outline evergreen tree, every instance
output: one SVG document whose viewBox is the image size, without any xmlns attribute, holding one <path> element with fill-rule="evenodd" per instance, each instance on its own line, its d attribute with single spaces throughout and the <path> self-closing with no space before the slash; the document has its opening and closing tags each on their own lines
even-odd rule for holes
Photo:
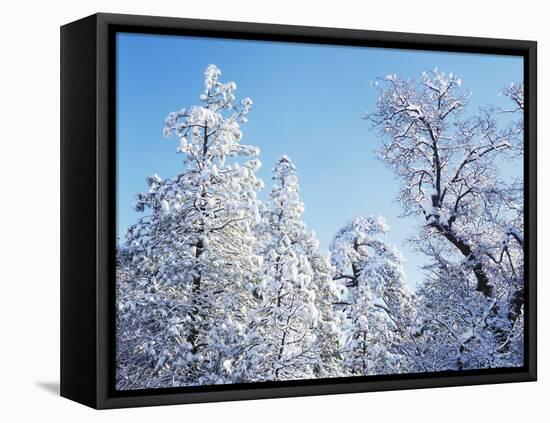
<svg viewBox="0 0 550 423">
<path fill-rule="evenodd" d="M 259 305 L 250 315 L 252 330 L 248 341 L 253 345 L 243 361 L 248 368 L 255 371 L 257 380 L 276 380 L 310 378 L 320 375 L 327 376 L 337 370 L 337 355 L 338 327 L 333 316 L 331 305 L 334 293 L 331 289 L 330 277 L 332 273 L 330 263 L 318 251 L 318 244 L 314 235 L 307 232 L 306 226 L 301 217 L 305 207 L 300 199 L 298 181 L 294 165 L 288 157 L 283 156 L 273 170 L 273 186 L 268 196 L 262 224 L 258 226 L 259 238 L 263 240 L 260 250 L 263 260 L 261 284 L 254 290 Z M 327 354 L 331 355 L 330 361 L 323 361 Z"/>
<path fill-rule="evenodd" d="M 152 359 L 148 377 L 141 378 L 147 385 L 172 386 L 231 382 L 232 367 L 243 341 L 245 320 L 252 300 L 249 292 L 257 271 L 259 259 L 253 252 L 255 241 L 252 229 L 260 218 L 255 192 L 264 185 L 254 174 L 261 164 L 256 158 L 240 163 L 228 159 L 238 156 L 248 157 L 258 155 L 258 148 L 241 144 L 240 124 L 245 123 L 252 103 L 248 97 L 237 103 L 235 95 L 236 83 L 222 83 L 220 70 L 211 64 L 205 71 L 204 92 L 200 95 L 201 104 L 170 113 L 166 120 L 165 135 L 179 138 L 178 152 L 184 156 L 184 171 L 169 180 L 155 175 L 148 178 L 149 192 L 137 195 L 136 210 L 150 213 L 129 229 L 124 249 L 131 258 L 133 275 L 132 279 L 143 286 L 141 300 L 126 298 L 119 303 L 119 310 L 136 310 L 129 319 L 142 319 L 141 326 L 151 328 L 143 334 L 139 351 Z M 122 378 L 133 376 L 121 369 Z"/>
<path fill-rule="evenodd" d="M 335 280 L 340 281 L 346 292 L 340 305 L 348 318 L 345 328 L 344 363 L 346 370 L 352 374 L 359 375 L 396 373 L 407 371 L 410 354 L 403 340 L 408 337 L 412 314 L 411 295 L 406 287 L 400 252 L 385 241 L 384 236 L 390 230 L 382 217 L 357 217 L 337 233 L 331 245 L 332 261 L 336 268 Z"/>
</svg>

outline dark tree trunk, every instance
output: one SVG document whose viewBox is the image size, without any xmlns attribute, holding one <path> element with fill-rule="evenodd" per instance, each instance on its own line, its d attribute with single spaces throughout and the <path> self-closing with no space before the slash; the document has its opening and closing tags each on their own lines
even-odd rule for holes
<svg viewBox="0 0 550 423">
<path fill-rule="evenodd" d="M 197 274 L 194 276 L 192 286 L 193 299 L 192 302 L 192 311 L 194 315 L 192 318 L 200 313 L 200 302 L 198 298 L 200 291 L 201 282 L 202 276 L 199 268 Z M 191 353 L 196 354 L 198 350 L 198 342 L 197 342 L 199 331 L 197 325 L 194 325 L 190 331 L 188 341 L 192 346 Z M 204 245 L 202 240 L 199 240 L 196 244 L 195 258 L 198 259 L 202 254 L 204 250 Z"/>
<path fill-rule="evenodd" d="M 192 310 L 193 316 L 191 316 L 192 320 L 196 316 L 200 314 L 202 305 L 199 299 L 200 293 L 202 276 L 201 269 L 197 267 L 196 274 L 193 279 L 192 288 L 193 299 L 192 300 Z M 201 238 L 204 234 L 204 224 L 201 224 L 198 233 L 199 238 L 195 245 L 195 259 L 198 261 L 204 251 L 204 240 Z M 196 324 L 195 324 L 191 330 L 187 341 L 192 345 L 192 353 L 196 354 L 198 350 L 198 341 L 199 329 Z M 202 156 L 203 161 L 205 160 L 208 149 L 208 125 L 205 123 L 204 130 Z M 201 189 L 200 196 L 200 202 L 198 206 L 199 211 L 203 213 L 205 209 L 203 203 L 204 199 L 206 198 L 206 194 L 203 189 Z"/>
<path fill-rule="evenodd" d="M 480 292 L 487 297 L 491 296 L 493 290 L 482 264 L 478 257 L 473 252 L 471 248 L 467 243 L 460 239 L 449 229 L 438 223 L 435 223 L 431 225 L 436 228 L 452 245 L 454 245 L 467 260 L 468 262 L 472 264 L 472 269 L 476 278 L 477 282 L 476 290 Z"/>
</svg>

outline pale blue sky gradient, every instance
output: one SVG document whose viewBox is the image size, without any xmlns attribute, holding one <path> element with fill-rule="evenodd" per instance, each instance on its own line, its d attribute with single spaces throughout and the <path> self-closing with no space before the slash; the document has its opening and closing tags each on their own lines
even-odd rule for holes
<svg viewBox="0 0 550 423">
<path fill-rule="evenodd" d="M 407 261 L 406 270 L 409 284 L 413 287 L 421 278 L 420 267 L 425 261 L 404 242 L 417 231 L 418 220 L 399 218 L 401 211 L 395 200 L 399 185 L 392 173 L 376 157 L 375 150 L 380 141 L 362 116 L 375 105 L 377 91 L 370 82 L 391 72 L 407 78 L 417 78 L 422 71 L 437 67 L 446 72 L 453 72 L 462 78 L 464 88 L 472 91 L 471 111 L 489 103 L 502 105 L 504 101 L 497 93 L 510 83 L 523 81 L 523 59 L 518 57 L 456 53 L 412 51 L 389 49 L 214 39 L 176 36 L 129 34 L 117 34 L 117 234 L 122 241 L 126 230 L 140 215 L 132 209 L 135 194 L 147 189 L 144 177 L 157 173 L 163 178 L 170 177 L 183 170 L 182 155 L 176 154 L 177 140 L 163 138 L 163 123 L 168 113 L 199 102 L 198 97 L 203 88 L 203 72 L 208 64 L 215 63 L 222 71 L 222 81 L 236 81 L 238 98 L 249 97 L 254 101 L 248 124 L 243 126 L 243 143 L 259 146 L 263 165 L 258 173 L 267 185 L 260 198 L 269 190 L 271 168 L 282 154 L 286 154 L 296 163 L 301 189 L 301 195 L 306 207 L 304 217 L 309 229 L 316 230 L 322 249 L 327 250 L 333 235 L 348 221 L 357 215 L 381 214 L 392 228 L 388 239 L 401 249 Z M 521 174 L 520 164 L 506 166 L 506 171 Z"/>
</svg>

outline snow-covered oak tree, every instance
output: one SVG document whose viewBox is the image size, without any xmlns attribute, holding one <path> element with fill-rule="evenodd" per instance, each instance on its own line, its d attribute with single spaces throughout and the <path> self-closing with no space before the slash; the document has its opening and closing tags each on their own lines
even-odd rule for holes
<svg viewBox="0 0 550 423">
<path fill-rule="evenodd" d="M 259 238 L 263 240 L 260 249 L 263 260 L 261 271 L 261 282 L 253 292 L 259 304 L 250 314 L 247 352 L 241 363 L 252 380 L 278 380 L 336 376 L 339 368 L 339 327 L 337 318 L 333 315 L 332 304 L 336 298 L 332 280 L 333 270 L 327 257 L 318 252 L 318 244 L 314 234 L 309 233 L 301 217 L 305 207 L 299 197 L 299 186 L 294 164 L 284 155 L 273 169 L 273 185 L 268 195 L 262 223 L 258 226 Z"/>
<path fill-rule="evenodd" d="M 509 86 L 502 90 L 500 94 L 510 100 L 511 107 L 507 107 L 500 111 L 503 113 L 507 113 L 520 117 L 511 124 L 511 134 L 516 136 L 515 140 L 516 140 L 515 146 L 519 154 L 522 154 L 524 150 L 524 141 L 523 137 L 524 131 L 524 121 L 523 117 L 524 109 L 524 83 L 517 84 L 512 82 Z"/>
<path fill-rule="evenodd" d="M 523 207 L 521 183 L 508 181 L 499 174 L 499 164 L 515 158 L 514 142 L 520 135 L 517 125 L 504 125 L 500 119 L 502 111 L 495 107 L 487 107 L 476 114 L 468 113 L 468 94 L 461 89 L 461 80 L 456 76 L 436 70 L 423 73 L 419 81 L 405 80 L 390 74 L 383 80 L 376 108 L 367 117 L 381 133 L 380 157 L 402 181 L 399 199 L 405 215 L 421 217 L 422 224 L 418 235 L 413 241 L 418 249 L 432 260 L 429 279 L 420 290 L 419 313 L 424 313 L 426 325 L 420 332 L 430 335 L 425 344 L 440 351 L 427 358 L 437 368 L 474 368 L 521 364 L 523 359 L 516 344 L 521 343 L 523 292 Z M 521 90 L 513 85 L 504 93 L 521 109 L 523 103 Z M 443 339 L 449 339 L 452 345 L 446 344 Z"/>
<path fill-rule="evenodd" d="M 118 386 L 140 388 L 155 386 L 172 386 L 227 382 L 232 380 L 232 365 L 243 344 L 244 324 L 251 301 L 250 288 L 256 281 L 259 258 L 253 253 L 255 242 L 253 228 L 260 218 L 255 192 L 264 185 L 254 174 L 261 164 L 256 158 L 240 162 L 233 158 L 257 156 L 258 148 L 240 144 L 242 136 L 240 125 L 246 122 L 253 101 L 247 98 L 237 102 L 235 95 L 236 83 L 222 83 L 220 69 L 210 64 L 205 71 L 204 90 L 200 97 L 201 103 L 169 114 L 166 120 L 164 135 L 179 139 L 177 151 L 184 156 L 184 170 L 173 178 L 163 179 L 156 175 L 148 178 L 149 192 L 137 195 L 135 208 L 148 214 L 128 230 L 126 242 L 122 249 L 131 265 L 130 283 L 141 287 L 136 296 L 121 296 L 118 302 L 119 338 L 128 339 L 137 363 L 122 364 L 118 369 Z M 137 333 L 124 329 L 124 321 L 133 324 L 139 320 Z M 150 366 L 142 366 L 145 360 L 149 360 Z"/>
<path fill-rule="evenodd" d="M 524 111 L 524 83 L 517 84 L 512 82 L 509 86 L 502 91 L 502 94 L 510 99 L 514 104 L 514 108 L 510 112 Z"/>
<path fill-rule="evenodd" d="M 330 247 L 333 263 L 336 268 L 334 279 L 342 284 L 346 293 L 339 304 L 347 318 L 344 334 L 345 342 L 343 350 L 345 359 L 344 364 L 347 372 L 356 375 L 364 375 L 397 373 L 409 371 L 412 363 L 410 356 L 414 357 L 414 351 L 410 351 L 405 341 L 409 338 L 413 315 L 411 295 L 406 286 L 403 268 L 403 259 L 399 251 L 384 240 L 389 228 L 382 217 L 366 217 L 359 216 L 352 220 L 337 233 Z"/>
</svg>

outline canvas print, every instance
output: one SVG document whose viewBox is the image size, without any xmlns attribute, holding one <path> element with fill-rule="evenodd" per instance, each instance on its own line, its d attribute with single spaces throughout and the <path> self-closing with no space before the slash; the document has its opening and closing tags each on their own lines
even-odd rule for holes
<svg viewBox="0 0 550 423">
<path fill-rule="evenodd" d="M 524 205 L 523 58 L 512 56 L 127 33 L 116 34 L 117 255 L 116 260 L 116 387 L 118 391 L 390 375 L 523 367 L 524 361 Z"/>
</svg>

